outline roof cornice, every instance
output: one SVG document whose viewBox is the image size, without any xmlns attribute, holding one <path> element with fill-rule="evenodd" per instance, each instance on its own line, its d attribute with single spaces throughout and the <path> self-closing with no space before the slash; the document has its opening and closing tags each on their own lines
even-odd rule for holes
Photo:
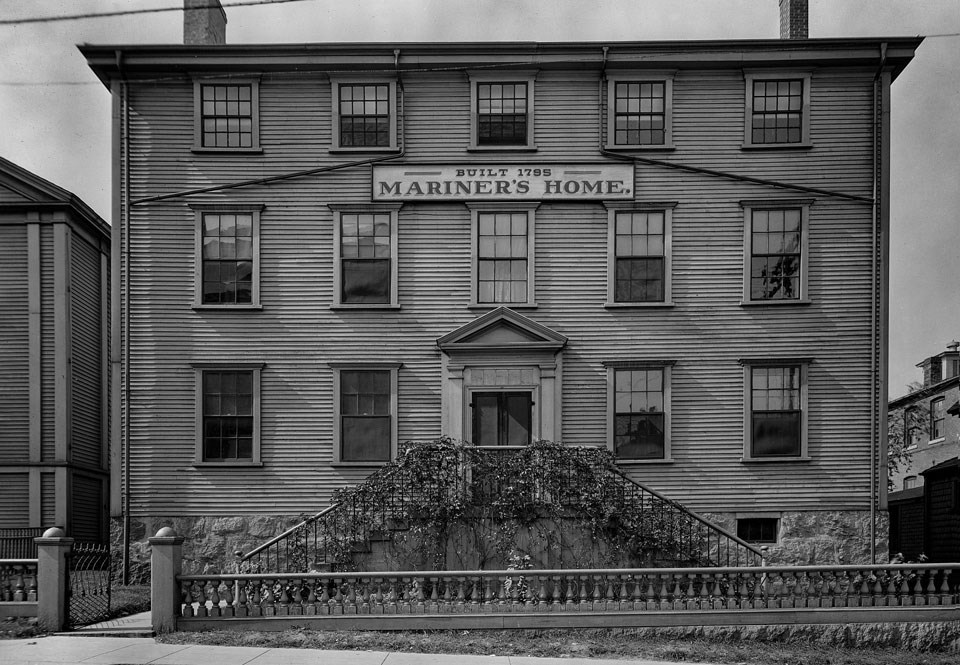
<svg viewBox="0 0 960 665">
<path fill-rule="evenodd" d="M 350 43 L 175 45 L 82 45 L 78 47 L 100 79 L 106 83 L 122 73 L 128 76 L 161 72 L 230 71 L 274 71 L 323 72 L 385 69 L 407 71 L 437 67 L 454 68 L 498 67 L 509 68 L 555 68 L 595 70 L 625 68 L 711 68 L 785 66 L 859 66 L 876 67 L 880 61 L 881 44 L 886 44 L 886 62 L 895 77 L 908 64 L 923 37 L 784 40 L 776 39 L 750 40 L 607 42 Z M 400 50 L 400 59 L 396 61 L 395 50 Z"/>
</svg>

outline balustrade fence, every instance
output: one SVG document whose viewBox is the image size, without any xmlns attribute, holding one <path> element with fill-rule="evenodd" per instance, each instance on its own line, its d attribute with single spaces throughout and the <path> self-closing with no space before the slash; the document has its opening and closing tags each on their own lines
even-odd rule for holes
<svg viewBox="0 0 960 665">
<path fill-rule="evenodd" d="M 0 616 L 4 616 L 5 603 L 37 603 L 37 569 L 38 563 L 36 559 L 0 559 Z"/>
<path fill-rule="evenodd" d="M 920 564 L 916 565 L 639 569 L 458 571 L 355 573 L 184 575 L 177 576 L 178 626 L 184 629 L 220 627 L 246 619 L 288 624 L 272 618 L 295 617 L 298 625 L 326 626 L 353 615 L 356 626 L 377 627 L 377 619 L 394 615 L 389 627 L 416 627 L 418 618 L 447 617 L 437 625 L 484 627 L 481 616 L 472 622 L 465 616 L 451 624 L 449 615 L 591 615 L 593 619 L 554 624 L 547 620 L 527 617 L 530 625 L 606 625 L 603 615 L 620 615 L 619 625 L 644 624 L 644 614 L 749 612 L 756 616 L 789 609 L 797 622 L 824 622 L 823 612 L 832 608 L 853 609 L 940 608 L 940 618 L 958 618 L 957 564 Z M 779 622 L 753 618 L 752 623 Z M 821 617 L 802 619 L 804 613 Z M 742 621 L 728 616 L 727 623 Z M 699 623 L 695 616 L 687 622 Z M 410 620 L 398 623 L 405 615 Z"/>
</svg>

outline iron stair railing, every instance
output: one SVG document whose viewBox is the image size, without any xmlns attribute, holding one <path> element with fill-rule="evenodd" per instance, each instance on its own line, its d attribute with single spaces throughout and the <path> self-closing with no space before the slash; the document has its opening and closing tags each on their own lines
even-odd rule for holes
<svg viewBox="0 0 960 665">
<path fill-rule="evenodd" d="M 404 465 L 404 455 L 374 472 L 363 483 L 339 493 L 338 501 L 247 553 L 238 553 L 237 572 L 308 572 L 348 565 L 359 552 L 370 551 L 370 540 L 403 528 L 421 517 L 416 514 L 417 506 L 442 506 L 452 498 L 467 509 L 457 515 L 465 521 L 476 515 L 488 516 L 497 502 L 527 502 L 532 506 L 548 504 L 607 519 L 607 528 L 632 534 L 635 548 L 653 553 L 655 564 L 678 566 L 746 566 L 763 564 L 762 553 L 754 546 L 733 535 L 675 501 L 626 476 L 611 459 L 607 450 L 591 447 L 569 447 L 543 442 L 520 448 L 484 448 L 465 446 L 445 440 L 417 444 L 418 465 Z M 541 471 L 525 484 L 517 471 L 525 465 L 537 467 Z"/>
</svg>

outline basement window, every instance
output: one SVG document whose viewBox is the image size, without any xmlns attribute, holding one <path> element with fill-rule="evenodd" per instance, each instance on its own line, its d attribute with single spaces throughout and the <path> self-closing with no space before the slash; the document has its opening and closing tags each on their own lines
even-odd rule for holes
<svg viewBox="0 0 960 665">
<path fill-rule="evenodd" d="M 741 518 L 737 520 L 737 536 L 741 539 L 747 542 L 757 544 L 777 544 L 778 540 L 779 524 L 779 518 Z"/>
</svg>

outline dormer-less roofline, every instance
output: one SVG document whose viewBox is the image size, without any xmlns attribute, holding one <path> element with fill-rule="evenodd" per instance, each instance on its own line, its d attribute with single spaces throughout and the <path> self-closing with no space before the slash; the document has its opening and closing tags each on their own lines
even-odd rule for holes
<svg viewBox="0 0 960 665">
<path fill-rule="evenodd" d="M 874 37 L 848 39 L 655 41 L 633 42 L 568 42 L 392 43 L 225 44 L 219 45 L 78 45 L 91 67 L 104 84 L 121 75 L 132 77 L 176 73 L 204 72 L 335 71 L 389 70 L 412 71 L 436 68 L 519 68 L 605 70 L 648 68 L 706 69 L 731 68 L 840 66 L 849 67 L 876 67 L 881 61 L 882 46 L 886 48 L 884 63 L 895 79 L 912 58 L 923 37 Z"/>
</svg>

